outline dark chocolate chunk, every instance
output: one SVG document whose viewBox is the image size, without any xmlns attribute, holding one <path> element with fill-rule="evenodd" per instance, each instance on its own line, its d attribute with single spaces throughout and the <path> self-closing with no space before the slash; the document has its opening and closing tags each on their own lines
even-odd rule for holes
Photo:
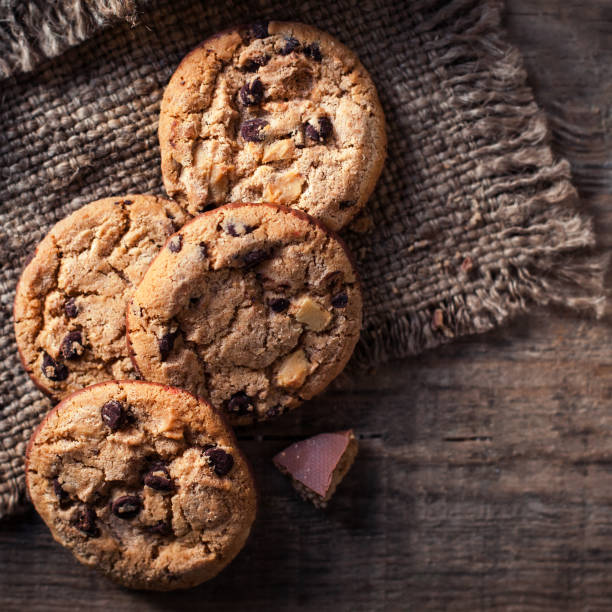
<svg viewBox="0 0 612 612">
<path fill-rule="evenodd" d="M 76 305 L 75 298 L 69 298 L 64 305 L 64 309 L 67 317 L 71 318 L 75 318 L 78 314 L 78 308 Z"/>
<path fill-rule="evenodd" d="M 242 65 L 242 69 L 246 72 L 252 73 L 257 71 L 261 67 L 266 65 L 270 60 L 270 56 L 266 54 L 252 58 L 248 58 Z"/>
<path fill-rule="evenodd" d="M 79 358 L 83 353 L 84 349 L 81 332 L 77 330 L 68 333 L 63 340 L 60 346 L 60 351 L 63 357 L 68 360 Z"/>
<path fill-rule="evenodd" d="M 349 208 L 355 205 L 356 203 L 355 201 L 351 200 L 345 200 L 339 202 L 339 208 L 342 210 Z"/>
<path fill-rule="evenodd" d="M 268 21 L 263 21 L 263 20 L 254 23 L 250 25 L 249 32 L 252 37 L 257 39 L 261 39 L 265 38 L 269 36 L 268 31 Z"/>
<path fill-rule="evenodd" d="M 55 381 L 65 381 L 69 374 L 68 369 L 63 363 L 55 360 L 45 351 L 43 354 L 43 358 L 41 368 L 43 375 L 50 380 Z"/>
<path fill-rule="evenodd" d="M 252 142 L 263 142 L 265 139 L 264 129 L 269 123 L 265 120 L 256 118 L 245 121 L 241 126 L 240 133 L 244 140 Z"/>
<path fill-rule="evenodd" d="M 65 509 L 71 506 L 73 502 L 70 498 L 68 492 L 64 490 L 59 481 L 58 478 L 53 478 L 53 486 L 54 492 L 58 498 L 59 504 L 61 509 Z"/>
<path fill-rule="evenodd" d="M 347 306 L 348 300 L 348 296 L 346 292 L 342 291 L 331 298 L 331 303 L 334 308 L 343 308 Z"/>
<path fill-rule="evenodd" d="M 330 493 L 349 469 L 351 465 L 357 450 L 357 444 L 352 430 L 331 433 L 324 433 L 295 443 L 276 455 L 273 459 L 274 464 L 282 471 L 292 477 L 294 481 L 304 486 L 318 496 L 318 501 L 314 501 L 315 505 L 328 500 Z"/>
<path fill-rule="evenodd" d="M 283 45 L 279 50 L 279 54 L 285 56 L 289 54 L 299 48 L 300 44 L 296 38 L 292 37 L 287 37 L 289 38 L 285 38 Z"/>
<path fill-rule="evenodd" d="M 144 484 L 149 487 L 158 491 L 165 492 L 169 492 L 174 490 L 174 483 L 166 466 L 162 463 L 157 463 L 152 465 L 149 471 L 144 475 Z"/>
<path fill-rule="evenodd" d="M 144 530 L 151 534 L 166 536 L 170 535 L 173 533 L 171 525 L 168 521 L 161 520 L 153 525 L 147 526 L 144 527 Z"/>
<path fill-rule="evenodd" d="M 267 251 L 260 249 L 256 249 L 246 253 L 242 256 L 242 260 L 246 268 L 252 267 L 258 264 L 267 259 L 269 255 Z"/>
<path fill-rule="evenodd" d="M 170 354 L 174 345 L 175 340 L 177 336 L 177 332 L 172 332 L 165 334 L 158 340 L 158 344 L 159 348 L 161 361 L 165 361 Z"/>
<path fill-rule="evenodd" d="M 240 90 L 239 95 L 241 103 L 245 106 L 251 106 L 258 105 L 262 102 L 264 95 L 264 88 L 260 79 L 256 78 L 250 83 L 245 84 Z"/>
<path fill-rule="evenodd" d="M 72 520 L 72 523 L 77 529 L 90 537 L 99 537 L 100 532 L 96 524 L 97 517 L 95 511 L 90 506 L 83 506 L 77 510 Z"/>
<path fill-rule="evenodd" d="M 231 398 L 225 404 L 226 411 L 235 414 L 246 414 L 253 411 L 254 405 L 252 398 L 243 391 L 239 391 L 231 396 Z"/>
<path fill-rule="evenodd" d="M 290 303 L 288 299 L 284 298 L 272 298 L 267 301 L 270 309 L 277 313 L 284 312 L 289 307 Z"/>
<path fill-rule="evenodd" d="M 232 455 L 219 448 L 213 448 L 205 451 L 204 454 L 208 459 L 215 472 L 219 476 L 224 476 L 230 471 L 233 466 L 234 462 Z"/>
<path fill-rule="evenodd" d="M 190 304 L 191 305 L 195 305 L 199 302 L 200 298 L 196 296 L 192 297 L 191 296 L 189 300 Z"/>
<path fill-rule="evenodd" d="M 322 56 L 319 45 L 316 41 L 312 43 L 304 46 L 302 49 L 303 54 L 307 57 L 317 62 L 322 62 Z"/>
<path fill-rule="evenodd" d="M 112 503 L 111 508 L 114 515 L 122 519 L 130 519 L 136 516 L 142 510 L 142 501 L 140 497 L 136 495 L 125 495 L 115 499 Z"/>
<path fill-rule="evenodd" d="M 316 127 L 310 123 L 306 123 L 304 127 L 305 129 L 305 134 L 312 140 L 319 143 L 323 143 L 326 142 L 333 132 L 333 127 L 330 119 L 326 116 L 322 116 L 318 118 Z"/>
<path fill-rule="evenodd" d="M 117 400 L 110 400 L 103 405 L 101 409 L 101 418 L 105 425 L 107 425 L 112 432 L 117 431 L 126 421 L 126 415 L 123 404 Z"/>
<path fill-rule="evenodd" d="M 182 248 L 183 236 L 180 234 L 174 236 L 169 240 L 168 245 L 169 250 L 174 253 L 178 253 Z"/>
<path fill-rule="evenodd" d="M 208 246 L 206 242 L 201 242 L 199 243 L 200 253 L 203 258 L 207 258 L 208 256 Z"/>
</svg>

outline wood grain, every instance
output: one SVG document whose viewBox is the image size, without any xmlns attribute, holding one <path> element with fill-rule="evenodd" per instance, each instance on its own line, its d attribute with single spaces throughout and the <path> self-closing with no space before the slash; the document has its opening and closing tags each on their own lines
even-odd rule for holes
<svg viewBox="0 0 612 612">
<path fill-rule="evenodd" d="M 562 313 L 540 312 L 486 336 L 465 340 L 415 359 L 394 363 L 363 376 L 345 375 L 330 391 L 307 408 L 260 429 L 240 432 L 244 447 L 253 462 L 261 490 L 261 506 L 255 530 L 243 553 L 214 581 L 186 592 L 163 595 L 127 592 L 80 566 L 54 542 L 34 512 L 0 523 L 0 607 L 3 611 L 42 610 L 308 610 L 362 611 L 413 610 L 605 611 L 612 609 L 612 367 L 610 320 L 595 322 Z M 537 98 L 550 114 L 554 146 L 570 159 L 586 212 L 594 215 L 602 252 L 612 247 L 612 141 L 612 4 L 607 0 L 508 0 L 507 23 L 512 40 L 521 48 Z M 359 457 L 326 512 L 318 511 L 298 499 L 286 479 L 271 466 L 270 457 L 293 440 L 312 434 L 353 426 L 362 438 Z"/>
</svg>

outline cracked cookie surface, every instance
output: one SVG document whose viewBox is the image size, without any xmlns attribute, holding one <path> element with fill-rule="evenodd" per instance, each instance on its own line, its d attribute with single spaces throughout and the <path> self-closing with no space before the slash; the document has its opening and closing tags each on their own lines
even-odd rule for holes
<svg viewBox="0 0 612 612">
<path fill-rule="evenodd" d="M 209 400 L 216 408 L 225 411 L 233 424 L 245 424 L 274 417 L 322 391 L 344 368 L 359 337 L 362 318 L 362 301 L 359 284 L 348 253 L 339 238 L 300 211 L 272 204 L 230 204 L 196 217 L 171 238 L 152 263 L 127 308 L 128 347 L 137 367 L 145 379 L 181 387 Z"/>
<path fill-rule="evenodd" d="M 69 549 L 82 563 L 102 570 L 108 577 L 130 588 L 161 590 L 190 587 L 211 578 L 233 559 L 245 542 L 256 513 L 256 497 L 252 475 L 228 425 L 207 403 L 182 390 L 139 381 L 109 381 L 74 393 L 50 412 L 32 436 L 27 450 L 26 471 L 29 494 L 37 510 L 58 542 Z"/>
<path fill-rule="evenodd" d="M 386 140 L 384 116 L 371 78 L 355 54 L 328 34 L 307 25 L 285 22 L 270 22 L 224 31 L 203 42 L 183 59 L 166 88 L 161 106 L 159 129 L 163 176 L 166 192 L 194 214 L 231 201 L 269 201 L 301 209 L 336 230 L 347 224 L 366 203 L 380 174 L 386 153 Z"/>
<path fill-rule="evenodd" d="M 29 264 L 25 267 L 16 291 L 14 314 L 16 339 L 24 367 L 37 386 L 55 398 L 61 398 L 76 390 L 104 380 L 134 378 L 135 371 L 127 353 L 125 338 L 125 311 L 128 300 L 152 260 L 168 237 L 190 218 L 175 202 L 150 195 L 130 195 L 124 197 L 108 198 L 88 204 L 57 223 L 39 244 Z"/>
</svg>

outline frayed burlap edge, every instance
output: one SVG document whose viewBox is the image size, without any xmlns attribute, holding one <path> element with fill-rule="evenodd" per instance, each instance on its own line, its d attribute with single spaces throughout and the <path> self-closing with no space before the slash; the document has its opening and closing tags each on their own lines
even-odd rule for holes
<svg viewBox="0 0 612 612">
<path fill-rule="evenodd" d="M 469 119 L 482 130 L 487 120 L 486 100 L 505 98 L 505 118 L 514 122 L 524 144 L 519 153 L 500 154 L 497 163 L 500 170 L 514 171 L 521 166 L 538 168 L 533 182 L 544 178 L 548 188 L 537 191 L 521 206 L 539 208 L 550 206 L 550 217 L 542 220 L 558 238 L 549 255 L 525 253 L 524 266 L 500 268 L 498 277 L 490 279 L 488 286 L 474 292 L 456 293 L 430 310 L 419 309 L 405 314 L 392 313 L 369 316 L 348 369 L 370 368 L 395 358 L 407 357 L 452 341 L 459 337 L 489 331 L 536 307 L 556 305 L 602 317 L 606 308 L 605 276 L 609 266 L 609 255 L 595 253 L 596 240 L 591 219 L 579 214 L 579 196 L 571 181 L 570 165 L 565 159 L 557 160 L 549 145 L 551 138 L 546 114 L 539 110 L 535 115 L 524 112 L 526 103 L 536 106 L 520 52 L 507 41 L 502 23 L 503 0 L 488 0 L 467 31 L 444 40 L 432 39 L 432 45 L 448 47 L 450 55 L 446 78 L 453 99 L 470 110 L 479 99 L 483 103 L 480 115 L 472 112 Z M 422 33 L 435 30 L 437 25 L 470 1 L 456 0 L 419 27 Z M 473 93 L 465 93 L 470 86 L 470 67 L 475 65 L 494 74 L 485 91 L 481 80 L 474 74 Z M 427 0 L 414 2 L 415 9 L 428 4 Z M 478 224 L 478 214 L 473 221 Z"/>
<path fill-rule="evenodd" d="M 67 49 L 89 38 L 93 33 L 117 19 L 124 19 L 135 25 L 138 4 L 137 0 L 27 0 L 3 0 L 0 7 L 0 77 L 7 77 L 17 72 L 31 71 L 44 59 L 57 56 Z"/>
</svg>

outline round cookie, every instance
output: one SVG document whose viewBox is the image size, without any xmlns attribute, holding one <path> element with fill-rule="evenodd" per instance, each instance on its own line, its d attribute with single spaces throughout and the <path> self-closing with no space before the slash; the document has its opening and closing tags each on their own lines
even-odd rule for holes
<svg viewBox="0 0 612 612">
<path fill-rule="evenodd" d="M 189 217 L 175 202 L 149 195 L 130 195 L 122 198 L 107 198 L 88 204 L 57 223 L 38 246 L 31 260 L 24 270 L 17 288 L 14 309 L 15 333 L 23 365 L 32 379 L 42 390 L 56 398 L 61 398 L 76 390 L 104 380 L 134 378 L 135 372 L 127 353 L 125 338 L 125 312 L 127 301 L 154 257 L 169 236 L 183 225 Z"/>
<path fill-rule="evenodd" d="M 339 238 L 302 212 L 272 204 L 237 204 L 224 206 L 199 216 L 170 238 L 145 275 L 127 309 L 128 348 L 143 378 L 184 388 L 209 400 L 216 408 L 226 411 L 232 424 L 244 424 L 273 417 L 322 391 L 344 368 L 359 337 L 362 318 L 362 299 L 358 282 L 349 255 Z"/>
<path fill-rule="evenodd" d="M 224 419 L 205 402 L 180 389 L 139 381 L 108 381 L 73 393 L 49 413 L 31 437 L 27 450 L 26 475 L 30 498 L 56 540 L 71 551 L 81 563 L 99 569 L 113 580 L 131 588 L 161 590 L 191 587 L 213 577 L 233 559 L 245 543 L 256 513 L 256 494 L 250 469 Z"/>
<path fill-rule="evenodd" d="M 354 53 L 327 33 L 303 24 L 271 21 L 227 30 L 204 41 L 183 59 L 166 88 L 161 105 L 159 128 L 163 178 L 166 191 L 193 214 L 233 201 L 269 201 L 301 209 L 336 231 L 346 225 L 366 203 L 381 172 L 386 152 L 385 121 L 376 90 L 368 73 Z"/>
</svg>

